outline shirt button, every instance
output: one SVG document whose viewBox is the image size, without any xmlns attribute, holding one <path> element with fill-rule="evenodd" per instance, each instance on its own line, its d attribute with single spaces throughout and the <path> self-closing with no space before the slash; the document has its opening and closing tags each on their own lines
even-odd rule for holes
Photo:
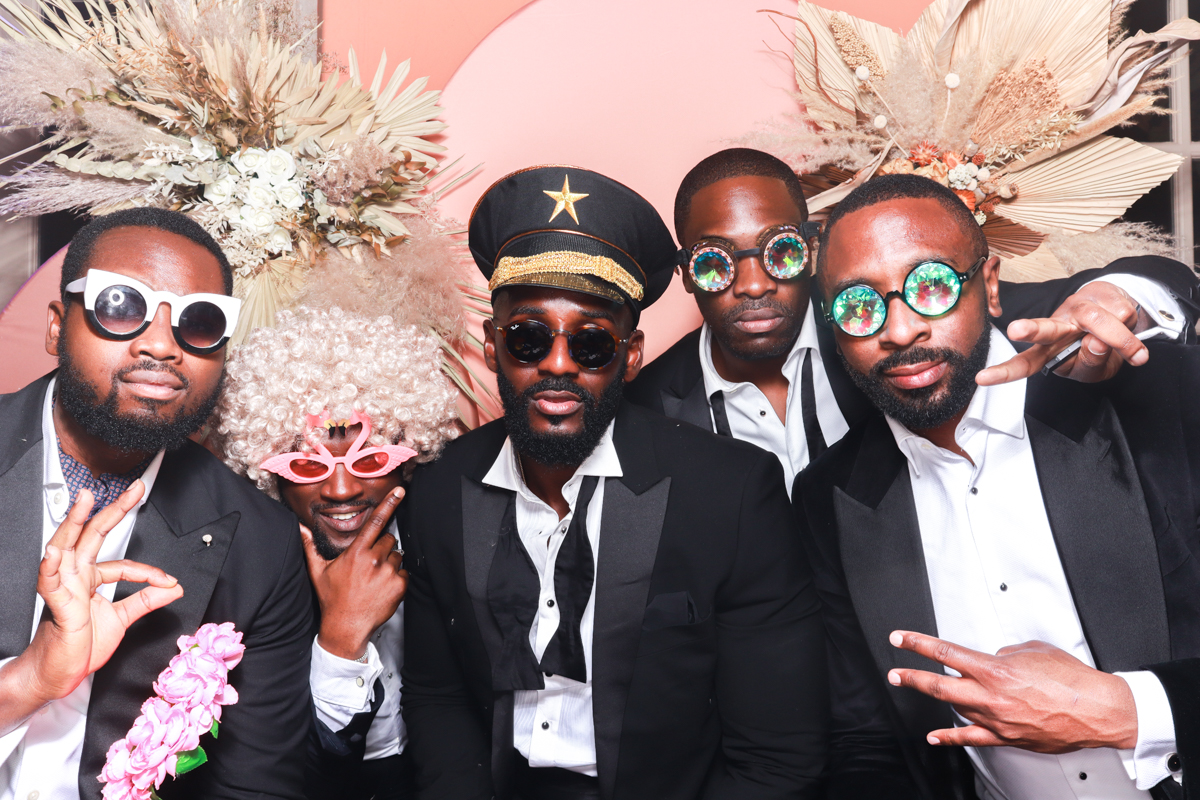
<svg viewBox="0 0 1200 800">
<path fill-rule="evenodd" d="M 1006 583 L 1001 583 L 999 588 L 1002 592 L 1006 592 L 1008 587 Z"/>
<path fill-rule="evenodd" d="M 550 726 L 550 724 L 548 721 L 544 721 L 541 725 L 542 729 L 544 730 L 548 730 Z"/>
<path fill-rule="evenodd" d="M 360 687 L 364 686 L 364 679 L 361 677 L 357 677 L 355 680 L 356 686 Z"/>
<path fill-rule="evenodd" d="M 1181 761 L 1179 757 L 1176 753 L 1173 753 L 1168 757 L 1167 764 L 1168 769 L 1172 772 L 1177 772 L 1181 770 Z"/>
<path fill-rule="evenodd" d="M 38 790 L 34 790 L 29 792 L 27 796 L 27 800 L 38 800 L 40 794 Z"/>
<path fill-rule="evenodd" d="M 389 672 L 387 676 L 390 680 L 393 676 L 393 673 Z"/>
<path fill-rule="evenodd" d="M 55 492 L 52 498 L 54 505 L 62 505 L 64 501 L 64 494 L 61 490 Z"/>
<path fill-rule="evenodd" d="M 1086 781 L 1088 776 L 1086 772 L 1080 772 L 1078 776 L 1081 781 Z"/>
<path fill-rule="evenodd" d="M 978 494 L 978 488 L 974 486 L 970 488 L 970 492 L 973 496 Z"/>
<path fill-rule="evenodd" d="M 545 672 L 544 675 L 548 678 L 553 677 L 553 673 L 551 672 Z"/>
<path fill-rule="evenodd" d="M 552 597 L 551 599 L 548 599 L 546 603 L 547 607 L 553 608 L 555 605 L 555 601 Z"/>
<path fill-rule="evenodd" d="M 761 416 L 765 417 L 767 414 L 768 413 L 764 410 L 760 410 L 760 416 Z"/>
</svg>

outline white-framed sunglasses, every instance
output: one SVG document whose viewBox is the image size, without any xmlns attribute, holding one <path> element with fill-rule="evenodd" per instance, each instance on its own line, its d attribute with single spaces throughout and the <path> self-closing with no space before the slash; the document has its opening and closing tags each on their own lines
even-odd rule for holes
<svg viewBox="0 0 1200 800">
<path fill-rule="evenodd" d="M 194 293 L 182 297 L 170 292 L 156 291 L 131 277 L 97 269 L 90 269 L 85 276 L 66 285 L 66 293 L 83 294 L 85 312 L 91 324 L 98 334 L 113 340 L 129 340 L 141 334 L 153 320 L 160 305 L 166 303 L 170 308 L 173 335 L 180 346 L 190 353 L 202 355 L 217 351 L 226 344 L 236 327 L 241 306 L 241 299 L 225 295 L 206 293 Z"/>
</svg>

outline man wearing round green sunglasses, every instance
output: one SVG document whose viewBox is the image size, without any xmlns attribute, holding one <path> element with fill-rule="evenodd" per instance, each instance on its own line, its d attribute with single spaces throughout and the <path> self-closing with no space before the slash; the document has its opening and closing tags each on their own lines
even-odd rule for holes
<svg viewBox="0 0 1200 800">
<path fill-rule="evenodd" d="M 678 260 L 684 287 L 694 298 L 705 322 L 657 358 L 627 387 L 627 398 L 672 417 L 757 445 L 777 455 L 789 480 L 867 413 L 871 406 L 846 374 L 837 356 L 832 328 L 819 324 L 823 311 L 818 303 L 810 312 L 813 231 L 800 181 L 785 163 L 761 151 L 735 147 L 706 158 L 685 176 L 675 201 L 675 228 L 682 249 Z M 1151 322 L 1183 334 L 1195 323 L 1197 278 L 1181 264 L 1160 257 L 1120 260 L 1102 270 L 1088 270 L 1065 279 L 1036 284 L 1000 283 L 1005 314 L 1000 326 L 1016 339 L 1041 343 L 981 377 L 987 381 L 1013 380 L 1039 370 L 1054 353 L 1087 332 L 1081 353 L 1065 366 L 1076 379 L 1092 380 L 1112 374 L 1126 358 L 1138 358 L 1144 347 L 1127 330 L 1138 321 Z M 970 263 L 956 267 L 965 273 Z"/>
<path fill-rule="evenodd" d="M 813 565 L 829 641 L 833 727 L 829 797 L 1066 799 L 1180 797 L 1200 767 L 1200 726 L 1193 705 L 1200 680 L 1200 572 L 1192 454 L 1200 451 L 1200 418 L 1193 409 L 1200 386 L 1200 349 L 1158 341 L 1112 380 L 1087 384 L 1041 374 L 1009 382 L 984 381 L 981 371 L 1011 361 L 1016 350 L 991 322 L 1003 312 L 997 261 L 968 211 L 948 190 L 924 178 L 899 174 L 869 181 L 842 201 L 823 230 L 815 289 L 833 323 L 840 360 L 876 409 L 797 479 L 792 494 L 803 542 Z"/>
</svg>

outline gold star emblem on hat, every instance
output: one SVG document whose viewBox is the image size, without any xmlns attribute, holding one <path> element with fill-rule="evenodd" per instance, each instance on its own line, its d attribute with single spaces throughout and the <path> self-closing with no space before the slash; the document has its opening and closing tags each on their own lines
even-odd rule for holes
<svg viewBox="0 0 1200 800">
<path fill-rule="evenodd" d="M 585 193 L 571 193 L 569 185 L 569 177 L 564 174 L 564 182 L 562 190 L 558 192 L 543 190 L 544 194 L 557 201 L 554 210 L 549 220 L 551 223 L 564 209 L 578 225 L 579 221 L 574 202 L 590 196 Z"/>
</svg>

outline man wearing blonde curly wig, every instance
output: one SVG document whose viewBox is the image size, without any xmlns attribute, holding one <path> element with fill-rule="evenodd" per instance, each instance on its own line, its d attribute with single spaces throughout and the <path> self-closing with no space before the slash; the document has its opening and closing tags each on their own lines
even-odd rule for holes
<svg viewBox="0 0 1200 800">
<path fill-rule="evenodd" d="M 303 307 L 280 314 L 277 327 L 260 329 L 230 358 L 227 384 L 218 406 L 217 442 L 229 467 L 253 480 L 262 491 L 283 501 L 300 519 L 310 577 L 320 605 L 320 628 L 312 647 L 311 684 L 314 712 L 306 785 L 310 798 L 405 798 L 411 796 L 405 726 L 400 714 L 400 673 L 403 632 L 401 605 L 408 584 L 392 516 L 403 496 L 404 464 L 432 460 L 455 431 L 455 393 L 441 371 L 438 342 L 414 326 L 396 326 L 390 318 Z"/>
</svg>

